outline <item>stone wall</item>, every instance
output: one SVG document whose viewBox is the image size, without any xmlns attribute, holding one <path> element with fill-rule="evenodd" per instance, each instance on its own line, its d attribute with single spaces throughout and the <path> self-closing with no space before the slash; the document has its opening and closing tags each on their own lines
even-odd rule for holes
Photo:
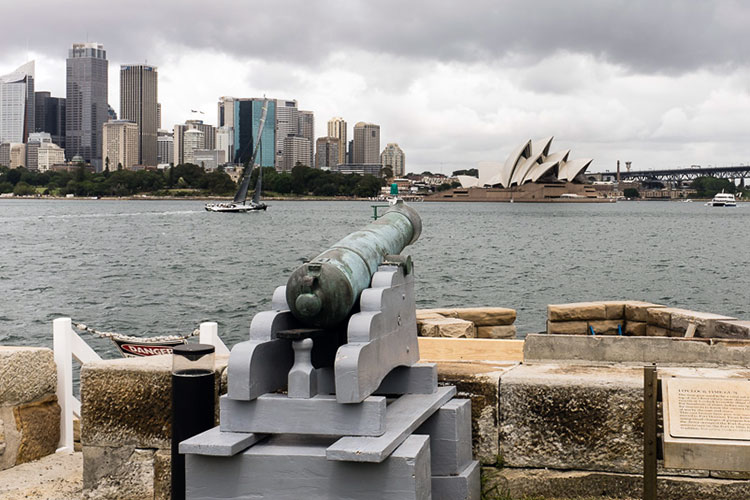
<svg viewBox="0 0 750 500">
<path fill-rule="evenodd" d="M 166 500 L 170 499 L 171 473 L 171 366 L 172 357 L 168 355 L 140 358 L 117 359 L 85 364 L 81 370 L 81 441 L 83 456 L 83 496 L 88 499 L 141 499 Z M 225 370 L 227 358 L 217 358 L 216 384 L 218 416 L 218 395 L 226 390 L 222 375 Z"/>
<path fill-rule="evenodd" d="M 23 463 L 33 461 L 55 452 L 60 438 L 60 409 L 56 396 L 57 377 L 53 354 L 50 349 L 40 348 L 0 346 L 0 471 Z"/>
<path fill-rule="evenodd" d="M 478 338 L 504 339 L 511 338 L 516 338 L 516 328 L 514 324 L 516 317 L 516 310 L 499 307 L 475 307 L 473 308 L 446 308 L 417 310 L 417 325 L 420 336 L 429 337 Z"/>
<path fill-rule="evenodd" d="M 694 338 L 750 338 L 750 321 L 738 321 L 737 318 L 716 314 L 669 307 L 663 305 L 637 301 L 601 301 L 547 305 L 547 333 L 554 334 L 579 335 L 597 335 L 654 336 L 677 337 L 685 337 L 690 325 L 695 324 Z"/>
</svg>

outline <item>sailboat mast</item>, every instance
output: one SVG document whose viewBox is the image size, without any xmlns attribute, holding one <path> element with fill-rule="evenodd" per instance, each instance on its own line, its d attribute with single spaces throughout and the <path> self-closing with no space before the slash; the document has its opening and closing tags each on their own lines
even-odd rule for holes
<svg viewBox="0 0 750 500">
<path fill-rule="evenodd" d="M 245 177 L 234 199 L 234 203 L 245 203 L 250 182 L 252 170 L 255 164 L 255 160 L 260 148 L 262 135 L 266 119 L 267 112 L 268 100 L 264 98 L 264 100 L 259 123 L 258 135 L 258 139 L 249 162 L 249 171 L 244 172 Z M 261 166 L 261 173 L 262 171 L 262 164 Z"/>
</svg>

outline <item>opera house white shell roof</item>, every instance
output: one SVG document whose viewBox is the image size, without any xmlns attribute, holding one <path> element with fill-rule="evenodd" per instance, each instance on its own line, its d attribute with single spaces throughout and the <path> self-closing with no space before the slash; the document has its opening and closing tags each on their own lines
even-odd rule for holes
<svg viewBox="0 0 750 500">
<path fill-rule="evenodd" d="M 551 154 L 549 152 L 553 137 L 549 137 L 533 141 L 529 140 L 522 144 L 511 153 L 503 163 L 497 162 L 479 162 L 479 178 L 462 175 L 457 177 L 463 188 L 476 187 L 498 187 L 508 188 L 514 186 L 520 186 L 529 182 L 582 182 L 583 174 L 593 160 L 589 159 L 580 159 L 568 160 L 570 150 L 557 151 Z"/>
</svg>

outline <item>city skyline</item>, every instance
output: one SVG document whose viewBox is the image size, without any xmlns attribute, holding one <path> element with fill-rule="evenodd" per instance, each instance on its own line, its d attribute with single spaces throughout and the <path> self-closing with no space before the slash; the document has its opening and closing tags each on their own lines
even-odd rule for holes
<svg viewBox="0 0 750 500">
<path fill-rule="evenodd" d="M 118 66 L 139 61 L 159 66 L 164 129 L 204 115 L 191 115 L 190 109 L 203 111 L 209 123 L 215 124 L 215 103 L 220 96 L 290 98 L 314 113 L 319 138 L 331 117 L 342 116 L 349 124 L 365 121 L 381 124 L 384 142 L 398 142 L 409 155 L 409 170 L 472 168 L 480 161 L 498 161 L 524 136 L 554 136 L 561 147 L 572 146 L 594 160 L 592 171 L 614 170 L 616 160 L 632 161 L 633 169 L 750 163 L 743 139 L 750 125 L 750 90 L 746 84 L 750 63 L 735 41 L 750 17 L 750 8 L 731 2 L 705 2 L 687 9 L 677 2 L 577 3 L 563 5 L 555 2 L 466 2 L 458 9 L 437 1 L 426 11 L 417 3 L 399 7 L 400 18 L 413 20 L 408 30 L 389 20 L 396 3 L 348 2 L 344 9 L 327 3 L 285 2 L 286 9 L 273 9 L 263 1 L 227 20 L 230 4 L 219 1 L 180 13 L 180 22 L 166 28 L 161 21 L 179 11 L 172 2 L 158 3 L 149 19 L 138 19 L 131 29 L 117 29 L 137 17 L 137 9 L 76 9 L 77 34 L 63 28 L 65 7 L 43 0 L 33 22 L 38 29 L 32 39 L 21 21 L 0 32 L 0 74 L 7 74 L 31 58 L 37 61 L 36 89 L 64 98 L 64 56 L 70 44 L 91 39 L 106 46 L 109 60 L 109 103 L 116 107 L 119 100 Z M 241 27 L 252 11 L 262 29 L 246 30 Z M 25 20 L 22 6 L 7 5 L 8 15 Z M 195 25 L 195 30 L 176 30 L 176 26 Z M 320 32 L 321 20 L 325 12 L 327 30 Z M 277 31 L 282 14 L 289 24 Z"/>
</svg>

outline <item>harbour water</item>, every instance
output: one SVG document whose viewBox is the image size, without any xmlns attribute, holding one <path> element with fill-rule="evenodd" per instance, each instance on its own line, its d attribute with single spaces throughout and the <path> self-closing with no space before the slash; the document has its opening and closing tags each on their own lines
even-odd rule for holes
<svg viewBox="0 0 750 500">
<path fill-rule="evenodd" d="M 269 307 L 272 293 L 305 258 L 311 258 L 342 237 L 368 223 L 372 212 L 369 202 L 272 202 L 267 212 L 234 215 L 207 213 L 200 201 L 0 200 L 0 344 L 52 346 L 51 320 L 65 315 L 100 330 L 143 336 L 191 332 L 202 321 L 218 321 L 220 335 L 229 346 L 246 338 L 252 315 Z M 707 208 L 702 203 L 624 202 L 612 204 L 415 203 L 423 219 L 423 236 L 410 250 L 415 263 L 418 306 L 504 306 L 518 310 L 517 324 L 520 335 L 545 330 L 546 304 L 589 300 L 638 299 L 750 319 L 750 274 L 748 270 L 750 205 L 729 209 Z M 106 357 L 117 356 L 107 340 L 92 339 L 91 344 Z"/>
</svg>

